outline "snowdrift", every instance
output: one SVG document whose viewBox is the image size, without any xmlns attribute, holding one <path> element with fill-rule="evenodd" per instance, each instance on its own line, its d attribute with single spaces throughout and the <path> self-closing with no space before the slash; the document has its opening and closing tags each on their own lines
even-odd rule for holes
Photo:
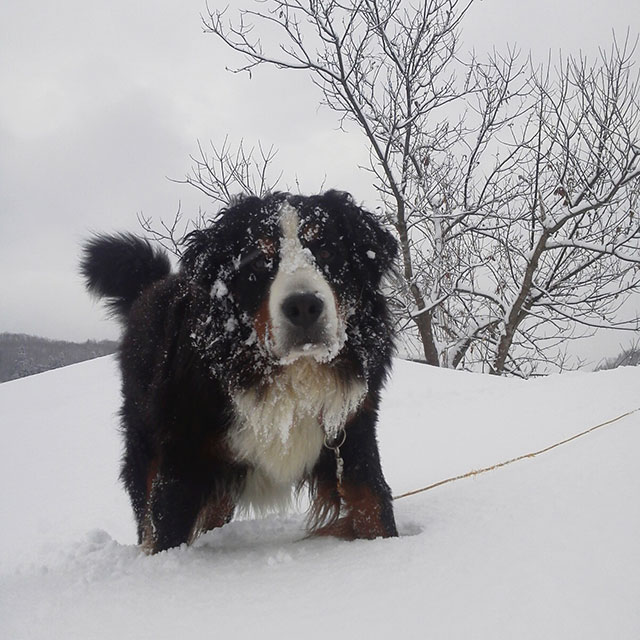
<svg viewBox="0 0 640 640">
<path fill-rule="evenodd" d="M 541 456 L 395 502 L 400 539 L 346 542 L 329 539 L 305 539 L 300 514 L 275 515 L 267 519 L 238 521 L 200 538 L 194 546 L 147 557 L 134 546 L 134 528 L 127 499 L 117 480 L 120 451 L 118 428 L 119 380 L 114 360 L 108 357 L 0 385 L 0 519 L 0 639 L 141 639 L 232 637 L 368 637 L 510 639 L 521 638 L 640 638 L 640 412 Z M 640 406 L 640 367 L 595 373 L 572 373 L 524 382 L 435 369 L 398 360 L 384 399 L 379 433 L 385 474 L 396 494 L 541 448 Z"/>
</svg>

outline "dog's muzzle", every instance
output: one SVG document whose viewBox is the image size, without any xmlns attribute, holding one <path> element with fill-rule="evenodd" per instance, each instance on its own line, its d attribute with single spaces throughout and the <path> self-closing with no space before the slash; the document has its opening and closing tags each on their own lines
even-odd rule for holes
<svg viewBox="0 0 640 640">
<path fill-rule="evenodd" d="M 337 354 L 346 340 L 345 329 L 333 290 L 325 275 L 320 271 L 310 250 L 303 246 L 298 236 L 299 222 L 297 212 L 285 202 L 281 209 L 281 224 L 282 234 L 279 267 L 270 288 L 268 306 L 271 332 L 268 345 L 274 355 L 286 364 L 302 356 L 311 356 L 320 361 L 329 361 Z"/>
</svg>

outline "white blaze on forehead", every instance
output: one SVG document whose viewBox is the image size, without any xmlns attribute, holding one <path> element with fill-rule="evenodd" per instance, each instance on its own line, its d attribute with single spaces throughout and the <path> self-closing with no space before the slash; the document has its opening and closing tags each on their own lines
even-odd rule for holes
<svg viewBox="0 0 640 640">
<path fill-rule="evenodd" d="M 291 274 L 299 270 L 303 270 L 310 267 L 312 271 L 316 271 L 313 257 L 310 251 L 302 246 L 298 233 L 300 224 L 297 210 L 287 202 L 284 202 L 280 210 L 280 225 L 282 233 L 280 256 L 281 260 L 280 265 L 280 270 Z"/>
<path fill-rule="evenodd" d="M 299 222 L 298 212 L 288 201 L 284 201 L 279 210 L 280 218 L 280 226 L 283 234 L 283 238 L 289 240 L 296 240 L 299 242 L 298 234 Z"/>
<path fill-rule="evenodd" d="M 344 323 L 340 317 L 336 305 L 336 299 L 329 284 L 316 265 L 315 259 L 311 251 L 303 246 L 299 236 L 300 221 L 298 211 L 286 200 L 279 210 L 281 231 L 280 260 L 277 274 L 271 286 L 269 298 L 269 314 L 273 331 L 271 347 L 275 355 L 285 361 L 292 361 L 303 355 L 311 356 L 318 360 L 327 361 L 335 357 L 342 347 L 346 338 Z M 290 295 L 308 293 L 316 295 L 324 304 L 323 311 L 317 322 L 322 326 L 323 344 L 289 346 L 290 323 L 284 315 L 282 308 L 283 303 Z"/>
</svg>

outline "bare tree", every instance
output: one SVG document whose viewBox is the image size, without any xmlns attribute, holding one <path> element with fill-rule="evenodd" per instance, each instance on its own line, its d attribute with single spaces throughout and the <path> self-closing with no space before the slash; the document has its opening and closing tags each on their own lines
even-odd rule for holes
<svg viewBox="0 0 640 640">
<path fill-rule="evenodd" d="M 182 240 L 190 230 L 204 226 L 205 222 L 205 215 L 201 210 L 195 219 L 191 217 L 184 219 L 181 205 L 179 202 L 177 210 L 172 220 L 168 222 L 163 219 L 157 221 L 151 216 L 147 216 L 142 212 L 138 212 L 137 217 L 140 226 L 146 237 L 152 240 L 160 245 L 170 253 L 177 257 L 181 255 L 182 251 L 181 246 Z"/>
<path fill-rule="evenodd" d="M 588 334 L 598 328 L 638 329 L 637 318 L 624 319 L 619 313 L 628 296 L 640 289 L 640 222 L 638 215 L 640 172 L 638 77 L 632 73 L 635 48 L 627 40 L 620 46 L 616 43 L 592 65 L 583 58 L 569 58 L 551 77 L 550 69 L 528 69 L 526 91 L 521 91 L 516 108 L 503 99 L 497 112 L 492 108 L 491 89 L 477 93 L 480 114 L 505 113 L 495 118 L 483 139 L 472 148 L 464 175 L 460 206 L 465 215 L 466 238 L 475 267 L 458 280 L 455 293 L 442 308 L 455 320 L 445 325 L 453 335 L 453 365 L 463 357 L 467 364 L 483 362 L 490 372 L 528 375 L 535 370 L 535 362 L 559 361 L 566 340 Z M 472 323 L 473 331 L 459 325 L 461 318 Z M 489 152 L 493 158 L 483 163 L 482 157 Z M 471 310 L 467 315 L 459 311 L 460 307 Z M 476 355 L 467 353 L 475 345 Z"/>
<path fill-rule="evenodd" d="M 463 63 L 458 54 L 458 32 L 471 0 L 426 0 L 412 5 L 401 0 L 261 0 L 229 19 L 228 11 L 207 10 L 204 26 L 246 59 L 235 71 L 250 71 L 261 64 L 307 73 L 320 89 L 323 101 L 342 121 L 356 123 L 370 149 L 369 170 L 379 195 L 381 213 L 395 228 L 401 245 L 401 280 L 397 283 L 396 302 L 418 337 L 425 360 L 432 365 L 485 369 L 494 373 L 532 374 L 538 363 L 562 363 L 562 344 L 597 327 L 636 327 L 638 322 L 618 320 L 618 313 L 626 298 L 640 288 L 638 194 L 640 180 L 638 83 L 633 64 L 635 48 L 627 39 L 590 66 L 584 58 L 569 58 L 557 68 L 536 68 L 512 50 L 479 63 L 474 57 Z M 213 184 L 213 194 L 226 193 L 220 185 L 221 170 L 205 163 L 205 173 L 195 175 L 195 186 Z"/>
<path fill-rule="evenodd" d="M 198 155 L 191 157 L 193 164 L 191 173 L 181 182 L 197 188 L 214 203 L 228 206 L 240 195 L 255 195 L 262 196 L 276 188 L 282 177 L 282 172 L 273 176 L 273 165 L 277 152 L 272 145 L 266 150 L 261 143 L 247 150 L 242 139 L 235 149 L 226 137 L 219 148 L 212 143 L 208 154 L 198 142 Z"/>
<path fill-rule="evenodd" d="M 183 180 L 173 180 L 180 184 L 187 184 L 199 190 L 217 207 L 228 207 L 241 195 L 255 195 L 262 196 L 276 189 L 283 173 L 275 174 L 273 165 L 277 152 L 273 146 L 265 149 L 260 143 L 246 150 L 243 139 L 234 147 L 226 136 L 221 146 L 217 146 L 210 142 L 208 153 L 198 141 L 198 154 L 190 157 L 193 163 L 191 171 Z M 170 223 L 161 219 L 157 222 L 151 217 L 138 213 L 138 222 L 146 236 L 158 243 L 178 258 L 182 252 L 182 240 L 191 229 L 204 227 L 209 217 L 205 211 L 200 210 L 197 216 L 184 219 L 180 204 Z"/>
</svg>

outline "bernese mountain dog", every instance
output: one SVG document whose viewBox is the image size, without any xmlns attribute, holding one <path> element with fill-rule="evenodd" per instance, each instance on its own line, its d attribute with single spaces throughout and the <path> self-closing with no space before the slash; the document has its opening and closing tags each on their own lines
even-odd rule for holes
<svg viewBox="0 0 640 640">
<path fill-rule="evenodd" d="M 133 504 L 140 544 L 150 554 L 193 541 L 198 534 L 229 522 L 238 506 L 258 511 L 285 505 L 295 491 L 306 485 L 310 488 L 309 532 L 353 539 L 397 536 L 391 494 L 381 469 L 375 429 L 381 390 L 390 369 L 393 348 L 388 305 L 381 291 L 381 279 L 392 267 L 398 244 L 371 213 L 356 205 L 350 194 L 332 191 L 309 197 L 282 193 L 237 199 L 208 226 L 187 235 L 178 273 L 172 273 L 167 255 L 134 235 L 97 235 L 86 244 L 81 267 L 90 293 L 105 297 L 124 326 L 119 355 L 122 378 L 124 452 L 121 477 Z"/>
</svg>

